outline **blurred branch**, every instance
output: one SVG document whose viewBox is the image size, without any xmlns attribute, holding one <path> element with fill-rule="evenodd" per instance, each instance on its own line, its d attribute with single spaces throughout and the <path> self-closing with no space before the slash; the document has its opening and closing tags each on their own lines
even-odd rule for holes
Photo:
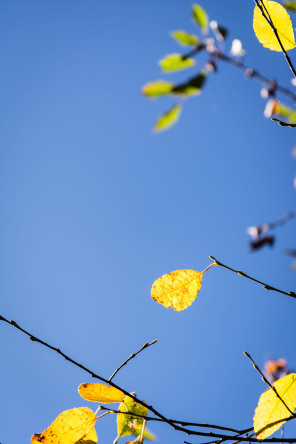
<svg viewBox="0 0 296 444">
<path fill-rule="evenodd" d="M 151 420 L 161 421 L 171 426 L 174 430 L 182 432 L 188 435 L 202 436 L 210 438 L 217 438 L 217 443 L 220 442 L 232 441 L 236 440 L 236 442 L 254 442 L 259 443 L 260 441 L 255 438 L 239 436 L 246 433 L 246 431 L 236 431 L 238 430 L 208 424 L 188 423 L 169 419 L 156 410 L 153 406 L 147 404 L 123 388 L 101 376 L 71 358 L 58 348 L 53 346 L 38 338 L 18 325 L 14 320 L 10 321 L 0 315 L 0 320 L 12 326 L 27 336 L 34 342 L 37 342 L 62 356 L 65 359 L 71 363 L 89 374 L 93 377 L 123 392 L 127 396 L 131 398 L 137 403 L 145 407 L 158 418 L 148 418 Z M 226 435 L 219 433 L 198 431 L 190 429 L 178 424 L 184 424 L 189 426 L 213 428 L 223 430 L 233 431 L 236 435 Z M 273 438 L 269 439 L 265 439 L 265 442 L 280 443 L 280 442 L 289 443 L 296 443 L 296 438 L 288 438 L 282 439 Z M 291 417 L 286 420 L 292 419 L 294 417 Z M 254 429 L 246 429 L 250 431 Z M 102 411 L 105 408 L 101 408 Z"/>
<path fill-rule="evenodd" d="M 194 56 L 205 49 L 212 57 L 217 58 L 243 71 L 245 75 L 249 78 L 254 78 L 270 87 L 274 88 L 294 101 L 296 101 L 296 94 L 287 88 L 280 85 L 273 80 L 260 73 L 256 70 L 246 65 L 239 59 L 229 56 L 219 49 L 215 47 L 209 52 L 205 44 L 201 43 L 202 44 L 197 45 L 194 49 L 187 53 L 183 55 L 183 58 L 186 59 Z"/>
<path fill-rule="evenodd" d="M 215 261 L 215 264 L 220 266 L 240 275 L 241 276 L 253 281 L 263 286 L 266 290 L 270 290 L 275 291 L 279 293 L 284 294 L 293 298 L 296 298 L 296 293 L 292 291 L 288 292 L 283 291 L 272 286 L 266 284 L 254 278 L 253 278 L 242 271 L 240 270 L 236 270 L 230 267 L 223 264 L 217 260 L 212 256 L 208 256 L 211 257 L 209 258 Z"/>
<path fill-rule="evenodd" d="M 254 227 L 257 231 L 256 236 L 258 237 L 263 232 L 269 231 L 274 229 L 285 224 L 290 220 L 294 218 L 296 218 L 296 210 L 295 210 L 288 213 L 279 219 L 269 223 L 263 223 L 256 227 Z"/>
<path fill-rule="evenodd" d="M 230 64 L 243 71 L 248 78 L 254 78 L 264 83 L 269 86 L 274 86 L 275 81 L 268 78 L 260 73 L 254 69 L 244 64 L 241 60 L 237 60 L 227 55 L 220 50 L 216 50 L 214 54 L 216 57 Z M 276 82 L 276 90 L 287 96 L 294 101 L 296 100 L 296 94 L 287 88 L 280 85 Z"/>
</svg>

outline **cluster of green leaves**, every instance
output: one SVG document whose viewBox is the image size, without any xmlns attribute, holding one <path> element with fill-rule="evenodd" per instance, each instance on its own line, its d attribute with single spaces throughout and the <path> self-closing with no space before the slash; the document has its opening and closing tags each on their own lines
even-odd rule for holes
<svg viewBox="0 0 296 444">
<path fill-rule="evenodd" d="M 150 82 L 143 86 L 142 93 L 147 97 L 153 99 L 166 96 L 171 96 L 178 100 L 167 111 L 158 118 L 153 128 L 155 132 L 166 130 L 175 124 L 179 119 L 184 101 L 201 93 L 209 73 L 216 70 L 216 62 L 224 56 L 224 41 L 228 34 L 227 29 L 221 26 L 215 21 L 210 21 L 207 13 L 200 5 L 194 4 L 191 13 L 192 18 L 199 31 L 199 35 L 182 30 L 173 31 L 171 35 L 178 44 L 187 48 L 186 52 L 178 52 L 164 56 L 158 63 L 163 73 L 168 74 L 178 71 L 193 68 L 196 64 L 195 56 L 205 50 L 210 57 L 208 61 L 203 63 L 203 67 L 200 72 L 181 83 L 176 84 L 163 79 Z M 286 51 L 295 48 L 295 42 L 294 33 L 290 17 L 286 10 L 296 11 L 296 2 L 286 1 L 282 4 L 269 0 L 262 0 L 260 3 L 270 18 Z M 267 103 L 264 113 L 265 117 L 281 117 L 284 121 L 273 118 L 283 126 L 295 127 L 296 118 L 295 110 L 275 99 L 278 85 L 274 84 L 269 88 L 263 88 L 262 96 L 270 99 Z M 255 33 L 258 39 L 265 47 L 275 51 L 282 51 L 281 47 L 270 24 L 262 14 L 261 10 L 256 6 L 254 12 L 254 20 L 253 24 Z M 242 57 L 245 53 L 239 40 L 235 39 L 232 44 L 230 53 L 234 59 Z"/>
<path fill-rule="evenodd" d="M 159 117 L 154 127 L 154 131 L 162 131 L 174 125 L 178 120 L 182 110 L 182 106 L 185 99 L 200 94 L 204 85 L 209 71 L 209 67 L 204 67 L 200 72 L 181 83 L 177 84 L 164 80 L 157 80 L 146 84 L 142 89 L 142 93 L 149 98 L 155 98 L 170 95 L 178 99 L 176 103 L 167 111 Z M 200 36 L 183 30 L 176 30 L 171 33 L 172 38 L 180 45 L 187 48 L 187 53 L 175 53 L 164 56 L 158 63 L 164 73 L 170 73 L 191 68 L 197 64 L 193 56 L 205 48 L 205 40 L 209 37 L 210 27 L 208 15 L 204 9 L 195 3 L 192 8 L 192 17 L 200 32 Z M 227 33 L 225 28 L 214 26 L 212 30 L 215 37 L 223 40 Z"/>
</svg>

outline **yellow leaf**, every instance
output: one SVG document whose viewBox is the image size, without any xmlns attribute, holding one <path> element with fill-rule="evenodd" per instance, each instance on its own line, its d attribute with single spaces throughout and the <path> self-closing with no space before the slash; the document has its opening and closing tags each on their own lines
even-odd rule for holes
<svg viewBox="0 0 296 444">
<path fill-rule="evenodd" d="M 59 415 L 51 425 L 42 433 L 33 435 L 31 442 L 33 444 L 42 442 L 44 444 L 74 444 L 90 432 L 96 421 L 96 416 L 90 408 L 77 408 L 65 411 Z"/>
<path fill-rule="evenodd" d="M 286 51 L 295 48 L 295 42 L 294 33 L 290 17 L 285 8 L 275 1 L 265 0 L 264 2 L 260 2 L 265 12 L 267 10 L 277 32 L 283 46 Z M 260 43 L 265 47 L 271 50 L 281 52 L 281 48 L 271 27 L 262 14 L 257 5 L 254 11 L 254 18 L 253 23 L 254 31 Z"/>
<path fill-rule="evenodd" d="M 107 403 L 122 402 L 125 396 L 123 392 L 113 387 L 106 385 L 98 383 L 89 384 L 85 383 L 79 385 L 78 391 L 81 397 L 89 401 L 97 402 L 102 403 Z"/>
<path fill-rule="evenodd" d="M 97 434 L 95 428 L 92 428 L 88 434 L 86 435 L 81 439 L 74 444 L 96 444 L 98 441 Z"/>
<path fill-rule="evenodd" d="M 203 273 L 192 270 L 177 270 L 163 276 L 155 281 L 152 287 L 151 293 L 152 299 L 163 305 L 167 308 L 172 307 L 174 310 L 179 311 L 183 310 L 189 307 L 196 298 L 201 286 Z"/>
<path fill-rule="evenodd" d="M 254 430 L 259 440 L 262 440 L 271 435 L 282 426 L 291 415 L 289 411 L 271 388 L 268 388 L 261 396 L 257 407 L 255 411 L 254 422 Z M 273 385 L 279 395 L 293 413 L 296 407 L 296 373 L 292 373 L 276 381 Z"/>
</svg>

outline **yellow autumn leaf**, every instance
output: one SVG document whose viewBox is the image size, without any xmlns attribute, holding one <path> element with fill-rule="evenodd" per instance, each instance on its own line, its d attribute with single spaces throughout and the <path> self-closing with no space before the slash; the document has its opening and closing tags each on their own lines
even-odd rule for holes
<svg viewBox="0 0 296 444">
<path fill-rule="evenodd" d="M 265 0 L 264 2 L 260 2 L 265 12 L 267 11 L 277 31 L 282 44 L 286 51 L 295 48 L 295 42 L 294 33 L 290 17 L 285 8 L 277 2 L 269 0 Z M 271 50 L 281 52 L 282 50 L 275 35 L 273 30 L 267 21 L 263 16 L 258 6 L 255 6 L 253 23 L 254 31 L 260 43 L 265 47 Z"/>
<path fill-rule="evenodd" d="M 102 403 L 107 403 L 122 402 L 125 396 L 123 392 L 113 387 L 104 384 L 96 383 L 89 384 L 85 383 L 78 386 L 78 391 L 81 397 L 89 401 L 97 402 Z"/>
<path fill-rule="evenodd" d="M 95 428 L 92 428 L 85 436 L 75 443 L 76 444 L 96 444 L 98 441 L 97 434 Z"/>
<path fill-rule="evenodd" d="M 90 432 L 94 425 L 97 418 L 95 414 L 91 409 L 82 407 L 69 410 L 62 412 L 48 428 L 42 433 L 33 435 L 31 442 L 31 444 L 41 443 L 45 444 L 74 444 L 86 436 Z"/>
<path fill-rule="evenodd" d="M 179 311 L 183 310 L 189 307 L 196 298 L 201 286 L 203 273 L 192 270 L 177 270 L 163 276 L 156 280 L 152 286 L 151 295 L 152 299 L 163 305 L 167 308 L 172 307 L 174 310 Z"/>
<path fill-rule="evenodd" d="M 254 422 L 254 430 L 258 439 L 263 440 L 271 435 L 282 426 L 291 415 L 287 407 L 294 412 L 296 405 L 296 373 L 292 373 L 274 382 L 273 386 L 287 406 L 286 407 L 280 399 L 276 395 L 272 388 L 270 388 L 261 395 L 258 405 L 255 411 Z"/>
</svg>

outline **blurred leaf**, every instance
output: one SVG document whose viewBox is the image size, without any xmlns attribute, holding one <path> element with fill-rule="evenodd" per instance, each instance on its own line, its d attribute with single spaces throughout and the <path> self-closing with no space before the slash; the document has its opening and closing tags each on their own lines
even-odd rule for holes
<svg viewBox="0 0 296 444">
<path fill-rule="evenodd" d="M 285 8 L 275 1 L 269 1 L 264 3 L 264 5 L 274 25 L 278 32 L 279 37 L 285 50 L 289 50 L 295 48 L 295 42 L 294 33 L 290 17 Z M 260 9 L 256 5 L 254 12 L 254 16 L 253 23 L 254 31 L 260 43 L 265 47 L 271 50 L 281 52 L 282 50 L 272 29 L 261 13 Z"/>
<path fill-rule="evenodd" d="M 178 270 L 164 275 L 155 281 L 152 286 L 151 293 L 151 298 L 167 308 L 172 307 L 174 310 L 179 311 L 183 310 L 189 307 L 196 298 L 202 284 L 202 277 L 203 273 L 192 270 Z"/>
<path fill-rule="evenodd" d="M 171 35 L 176 41 L 182 45 L 186 46 L 190 46 L 197 45 L 200 43 L 200 39 L 194 34 L 191 34 L 181 30 L 179 30 L 171 32 Z"/>
<path fill-rule="evenodd" d="M 227 38 L 228 34 L 228 29 L 225 27 L 221 27 L 223 26 L 218 25 L 218 31 L 220 35 L 221 35 L 224 40 Z"/>
<path fill-rule="evenodd" d="M 169 110 L 161 116 L 158 119 L 153 129 L 156 132 L 165 130 L 174 125 L 178 120 L 181 113 L 182 108 L 181 105 L 175 105 Z"/>
<path fill-rule="evenodd" d="M 261 249 L 263 246 L 268 245 L 271 247 L 273 246 L 275 241 L 275 237 L 274 236 L 266 235 L 262 237 L 252 241 L 250 241 L 250 245 L 251 251 L 255 251 Z"/>
<path fill-rule="evenodd" d="M 279 105 L 277 115 L 284 117 L 285 117 L 288 123 L 294 123 L 296 120 L 296 110 L 285 105 L 279 102 Z"/>
<path fill-rule="evenodd" d="M 162 95 L 166 95 L 171 93 L 173 88 L 174 88 L 174 84 L 173 83 L 162 80 L 158 80 L 158 81 L 147 83 L 142 89 L 142 93 L 147 96 L 151 98 L 155 98 L 160 96 Z"/>
<path fill-rule="evenodd" d="M 283 121 L 275 118 L 272 118 L 272 120 L 277 122 L 281 126 L 288 126 L 292 128 L 296 126 L 295 124 L 296 120 L 296 110 L 280 102 L 273 98 L 266 103 L 264 114 L 265 117 L 269 118 L 273 115 L 281 116 L 282 117 L 287 121 Z"/>
<path fill-rule="evenodd" d="M 95 428 L 92 428 L 88 434 L 84 436 L 85 437 L 81 439 L 74 444 L 96 444 L 98 441 L 97 434 Z"/>
<path fill-rule="evenodd" d="M 200 5 L 194 4 L 192 8 L 192 16 L 194 20 L 200 28 L 204 31 L 208 31 L 208 16 L 206 12 Z"/>
<path fill-rule="evenodd" d="M 42 433 L 33 435 L 31 442 L 31 444 L 41 442 L 44 444 L 56 443 L 63 444 L 74 444 L 90 432 L 96 421 L 96 416 L 91 409 L 82 407 L 69 410 L 62 412 L 48 428 Z"/>
<path fill-rule="evenodd" d="M 143 438 L 144 438 L 151 441 L 155 441 L 156 437 L 152 432 L 145 427 L 144 433 L 143 434 Z M 136 430 L 134 433 L 136 436 L 141 435 L 141 430 L 139 429 L 140 430 Z"/>
<path fill-rule="evenodd" d="M 122 402 L 125 396 L 123 392 L 113 387 L 104 384 L 98 383 L 93 383 L 91 384 L 85 383 L 78 386 L 78 391 L 81 397 L 89 401 L 103 403 L 107 403 Z"/>
<path fill-rule="evenodd" d="M 178 95 L 196 95 L 200 94 L 208 73 L 206 72 L 208 71 L 203 71 L 196 76 L 195 76 L 189 79 L 188 81 L 178 85 L 174 86 L 172 93 Z"/>
<path fill-rule="evenodd" d="M 246 56 L 246 51 L 243 49 L 242 42 L 238 39 L 234 39 L 232 42 L 231 50 L 230 51 L 233 56 L 238 57 L 243 57 L 245 54 Z"/>
<path fill-rule="evenodd" d="M 210 23 L 210 27 L 214 34 L 217 39 L 218 40 L 220 41 L 225 40 L 228 34 L 228 29 L 219 25 L 218 25 L 217 21 L 213 20 Z"/>
<path fill-rule="evenodd" d="M 195 65 L 195 60 L 191 58 L 185 58 L 180 54 L 169 54 L 159 61 L 158 63 L 164 72 L 168 72 L 185 69 L 189 68 Z"/>
<path fill-rule="evenodd" d="M 284 7 L 288 10 L 292 12 L 296 12 L 296 1 L 284 1 L 283 4 Z"/>
<path fill-rule="evenodd" d="M 257 407 L 255 411 L 254 422 L 254 430 L 258 439 L 263 440 L 271 435 L 282 426 L 291 415 L 289 411 L 275 393 L 272 388 L 268 388 L 261 396 Z M 292 373 L 276 381 L 273 385 L 279 395 L 293 413 L 296 407 L 296 374 Z M 276 422 L 278 424 L 271 425 Z"/>
<path fill-rule="evenodd" d="M 132 414 L 140 415 L 146 418 L 148 409 L 145 407 L 137 403 L 131 398 L 128 396 L 126 396 L 121 404 L 120 403 L 119 410 L 121 412 L 127 412 L 131 414 L 127 414 L 119 413 L 117 416 L 117 421 L 118 437 L 120 437 L 135 434 L 137 432 L 141 433 L 143 425 L 144 418 L 135 417 Z"/>
</svg>

